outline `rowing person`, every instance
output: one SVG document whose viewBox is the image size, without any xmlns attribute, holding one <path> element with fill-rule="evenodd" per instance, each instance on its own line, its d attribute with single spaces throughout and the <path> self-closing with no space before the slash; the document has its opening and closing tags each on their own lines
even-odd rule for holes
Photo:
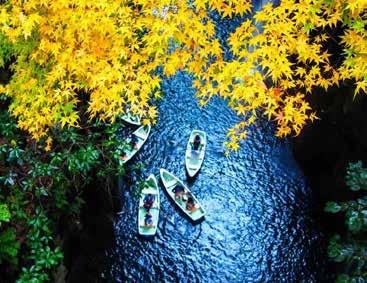
<svg viewBox="0 0 367 283">
<path fill-rule="evenodd" d="M 186 202 L 186 209 L 191 212 L 193 212 L 197 209 L 196 206 L 194 199 L 190 196 L 189 196 Z"/>
<path fill-rule="evenodd" d="M 143 202 L 144 202 L 144 205 L 143 205 L 145 209 L 149 210 L 152 206 L 155 200 L 155 199 L 154 195 L 150 194 L 146 194 L 148 195 L 145 195 Z"/>
<path fill-rule="evenodd" d="M 201 143 L 201 138 L 199 134 L 196 134 L 194 138 L 194 140 L 192 144 L 193 151 L 194 150 L 199 150 Z"/>
<path fill-rule="evenodd" d="M 181 185 L 179 184 L 175 186 L 172 190 L 172 191 L 175 195 L 175 199 L 183 199 L 183 197 L 185 193 L 185 188 Z"/>
<path fill-rule="evenodd" d="M 144 221 L 145 226 L 150 227 L 154 226 L 153 225 L 153 219 L 151 213 L 148 211 L 145 216 Z"/>
<path fill-rule="evenodd" d="M 130 137 L 130 143 L 132 147 L 136 149 L 137 148 L 139 139 L 138 138 L 136 135 L 132 134 Z"/>
</svg>

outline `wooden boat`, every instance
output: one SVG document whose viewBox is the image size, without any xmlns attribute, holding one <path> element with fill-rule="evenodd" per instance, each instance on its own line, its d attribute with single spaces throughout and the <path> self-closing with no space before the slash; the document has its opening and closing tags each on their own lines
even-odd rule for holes
<svg viewBox="0 0 367 283">
<path fill-rule="evenodd" d="M 205 216 L 205 211 L 199 202 L 196 198 L 191 192 L 183 183 L 183 182 L 171 173 L 164 169 L 160 169 L 161 179 L 166 190 L 168 194 L 181 210 L 193 221 L 197 221 L 201 219 Z M 187 198 L 192 197 L 195 205 L 194 210 L 187 210 Z M 181 186 L 184 188 L 183 192 L 182 197 L 176 197 L 174 190 L 177 186 Z"/>
<path fill-rule="evenodd" d="M 135 130 L 132 134 L 133 136 L 134 134 L 137 139 L 137 141 L 134 147 L 131 146 L 131 148 L 127 150 L 125 150 L 125 155 L 121 157 L 123 162 L 124 163 L 125 163 L 131 159 L 141 148 L 146 141 L 149 135 L 151 129 L 151 125 L 147 125 L 139 127 L 136 131 Z M 126 142 L 130 144 L 131 142 L 131 138 L 126 138 Z"/>
<path fill-rule="evenodd" d="M 144 236 L 154 236 L 157 230 L 159 217 L 160 207 L 160 202 L 159 189 L 157 181 L 154 175 L 152 174 L 146 179 L 146 185 L 142 191 L 139 203 L 138 216 L 138 231 L 139 235 Z M 149 210 L 150 215 L 151 214 L 153 222 L 151 226 L 145 226 L 145 217 L 148 211 L 144 206 L 144 198 L 150 194 L 154 197 L 154 201 L 152 206 Z"/>
<path fill-rule="evenodd" d="M 132 113 L 128 113 L 126 114 L 121 116 L 121 119 L 126 122 L 133 125 L 140 126 L 141 124 L 141 120 L 140 116 L 131 114 Z"/>
<path fill-rule="evenodd" d="M 201 167 L 204 159 L 206 147 L 206 133 L 203 131 L 197 130 L 193 130 L 190 135 L 186 150 L 185 157 L 185 164 L 187 172 L 190 177 L 194 177 L 197 174 Z M 194 150 L 193 147 L 194 140 L 196 135 L 199 135 L 201 139 L 201 144 L 197 150 Z"/>
</svg>

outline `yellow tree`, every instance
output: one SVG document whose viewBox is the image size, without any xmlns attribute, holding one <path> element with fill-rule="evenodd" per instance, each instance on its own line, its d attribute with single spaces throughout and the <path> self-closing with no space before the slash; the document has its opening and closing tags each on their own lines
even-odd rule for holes
<svg viewBox="0 0 367 283">
<path fill-rule="evenodd" d="M 281 0 L 279 7 L 273 7 L 271 3 L 264 6 L 262 10 L 256 13 L 253 20 L 245 20 L 227 40 L 236 59 L 230 62 L 219 60 L 210 65 L 205 73 L 199 75 L 195 84 L 198 89 L 198 95 L 204 105 L 214 95 L 218 95 L 229 100 L 230 106 L 245 119 L 230 130 L 228 135 L 230 140 L 226 143 L 228 148 L 236 150 L 240 139 L 246 137 L 246 128 L 255 121 L 258 115 L 263 115 L 276 121 L 277 127 L 276 136 L 283 137 L 291 134 L 298 135 L 306 123 L 315 119 L 316 115 L 305 99 L 306 95 L 320 88 L 326 91 L 332 86 L 338 86 L 341 80 L 355 80 L 355 92 L 366 91 L 367 77 L 367 32 L 365 27 L 367 23 L 367 0 Z M 334 45 L 340 45 L 344 50 L 344 56 L 340 55 L 342 63 L 337 65 L 330 61 L 330 54 L 326 47 L 330 43 Z M 337 29 L 345 31 L 341 39 L 332 37 L 333 32 Z"/>
<path fill-rule="evenodd" d="M 2 5 L 0 15 L 0 28 L 4 44 L 10 44 L 16 59 L 12 66 L 13 73 L 12 80 L 1 90 L 14 99 L 9 111 L 18 119 L 20 127 L 28 132 L 37 140 L 46 134 L 49 128 L 57 125 L 78 126 L 80 115 L 78 107 L 83 93 L 88 95 L 87 110 L 90 118 L 112 121 L 121 113 L 130 112 L 144 116 L 146 123 L 156 118 L 156 108 L 150 104 L 151 99 L 159 96 L 160 79 L 155 72 L 158 66 L 163 66 L 165 75 L 172 75 L 178 70 L 186 68 L 195 73 L 201 73 L 210 56 L 220 56 L 221 52 L 218 40 L 214 36 L 215 29 L 206 12 L 205 6 L 214 8 L 226 15 L 230 15 L 232 7 L 241 1 L 235 1 L 231 4 L 226 4 L 222 1 L 195 1 L 196 8 L 185 1 L 157 0 L 120 1 L 114 0 L 103 0 L 99 1 L 83 0 L 74 1 L 64 0 L 34 0 L 24 1 L 12 0 Z M 249 8 L 248 4 L 245 8 L 236 12 L 242 13 Z"/>
<path fill-rule="evenodd" d="M 326 90 L 346 79 L 354 79 L 356 93 L 366 90 L 367 77 L 366 50 L 367 45 L 366 24 L 366 0 L 283 0 L 277 8 L 268 4 L 254 16 L 254 20 L 245 20 L 228 39 L 232 54 L 236 56 L 234 60 L 227 62 L 222 59 L 222 48 L 215 36 L 215 27 L 208 14 L 208 10 L 216 10 L 224 17 L 242 16 L 251 10 L 250 0 L 206 0 L 184 1 L 174 0 L 102 1 L 31 0 L 25 1 L 11 0 L 2 6 L 0 17 L 1 38 L 4 45 L 11 44 L 12 55 L 16 58 L 12 66 L 14 74 L 11 81 L 1 90 L 14 99 L 9 111 L 18 118 L 20 127 L 30 132 L 35 139 L 47 134 L 48 128 L 59 125 L 78 126 L 80 115 L 78 105 L 86 106 L 90 118 L 112 121 L 120 114 L 128 111 L 145 116 L 145 123 L 153 121 L 157 114 L 150 101 L 159 96 L 160 79 L 155 71 L 161 65 L 165 75 L 172 75 L 178 70 L 186 70 L 197 76 L 194 82 L 201 105 L 205 105 L 214 94 L 229 100 L 229 104 L 244 120 L 229 130 L 230 141 L 226 143 L 229 149 L 237 149 L 239 140 L 246 137 L 246 129 L 261 114 L 277 123 L 277 136 L 282 137 L 292 134 L 298 135 L 306 123 L 316 118 L 305 97 L 319 88 Z M 331 41 L 345 48 L 342 63 L 337 65 L 330 61 L 330 53 L 325 46 Z M 344 29 L 342 38 L 332 38 L 332 30 Z M 83 93 L 89 96 L 81 102 Z"/>
</svg>

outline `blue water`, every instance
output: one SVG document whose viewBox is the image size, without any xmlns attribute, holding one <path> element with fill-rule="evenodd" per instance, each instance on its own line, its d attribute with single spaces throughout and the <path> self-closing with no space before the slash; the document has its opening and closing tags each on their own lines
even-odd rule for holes
<svg viewBox="0 0 367 283">
<path fill-rule="evenodd" d="M 320 236 L 314 228 L 311 216 L 311 190 L 306 186 L 304 176 L 293 159 L 290 147 L 287 141 L 275 138 L 272 125 L 267 121 L 260 120 L 250 130 L 249 136 L 241 145 L 241 149 L 227 158 L 224 154 L 223 142 L 228 128 L 238 121 L 238 117 L 228 108 L 225 101 L 215 97 L 205 108 L 198 107 L 191 84 L 191 77 L 184 73 L 179 73 L 171 78 L 164 80 L 162 88 L 165 96 L 159 105 L 159 120 L 152 130 L 151 135 L 144 148 L 134 160 L 145 165 L 141 170 L 128 170 L 128 176 L 124 177 L 121 188 L 124 205 L 123 211 L 115 223 L 116 245 L 107 255 L 107 267 L 102 276 L 109 282 L 294 282 L 315 282 L 321 279 Z M 207 212 L 206 220 L 195 226 L 176 209 L 165 193 L 161 190 L 161 216 L 156 237 L 151 242 L 137 237 L 137 217 L 138 200 L 134 195 L 134 182 L 145 179 L 151 172 L 159 177 L 159 168 L 165 168 L 178 176 L 187 183 L 190 189 L 201 202 Z M 203 166 L 196 179 L 189 182 L 186 176 L 184 164 L 184 154 L 188 137 L 192 129 L 202 129 L 208 133 L 208 146 Z M 226 30 L 217 32 L 221 36 L 225 36 Z M 232 23 L 223 22 L 222 28 Z"/>
</svg>

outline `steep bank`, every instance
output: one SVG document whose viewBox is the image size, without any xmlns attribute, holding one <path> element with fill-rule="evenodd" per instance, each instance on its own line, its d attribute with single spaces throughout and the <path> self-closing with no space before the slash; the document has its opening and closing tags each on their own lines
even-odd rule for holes
<svg viewBox="0 0 367 283">
<path fill-rule="evenodd" d="M 358 198 L 358 193 L 347 190 L 345 182 L 346 165 L 350 162 L 360 160 L 364 161 L 367 160 L 367 125 L 366 120 L 367 96 L 363 95 L 357 95 L 354 99 L 352 92 L 347 88 L 341 88 L 338 90 L 332 90 L 327 94 L 318 94 L 310 95 L 309 100 L 312 106 L 317 112 L 320 119 L 314 123 L 307 126 L 303 131 L 301 135 L 293 140 L 293 149 L 294 155 L 304 172 L 309 182 L 314 194 L 315 199 L 314 201 L 315 207 L 314 211 L 316 221 L 327 238 L 336 232 L 345 232 L 344 219 L 338 215 L 327 213 L 323 211 L 326 201 L 335 200 L 340 201 Z M 331 271 L 335 269 L 334 264 L 330 264 Z"/>
<path fill-rule="evenodd" d="M 117 184 L 109 187 L 113 188 L 112 191 L 108 190 L 106 184 L 99 183 L 97 178 L 96 182 L 91 184 L 84 190 L 83 197 L 85 204 L 81 212 L 80 218 L 80 222 L 67 219 L 61 219 L 61 225 L 63 240 L 64 264 L 68 270 L 66 282 L 71 283 L 86 282 L 84 283 L 101 282 L 100 275 L 103 268 L 103 262 L 105 250 L 111 247 L 115 237 L 113 227 L 113 217 L 117 212 L 121 210 L 121 199 Z"/>
</svg>

